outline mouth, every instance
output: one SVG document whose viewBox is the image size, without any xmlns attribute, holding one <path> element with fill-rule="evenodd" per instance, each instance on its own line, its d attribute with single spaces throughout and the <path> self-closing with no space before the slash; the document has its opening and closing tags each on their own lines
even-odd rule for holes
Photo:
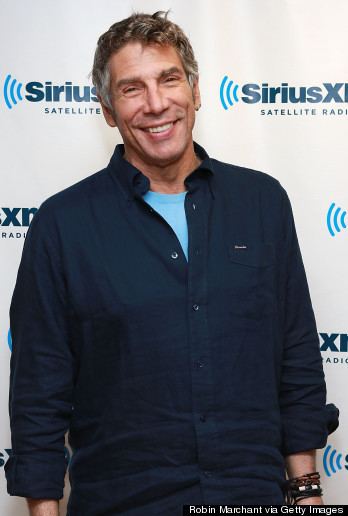
<svg viewBox="0 0 348 516">
<path fill-rule="evenodd" d="M 154 134 L 157 133 L 161 133 L 170 130 L 173 126 L 175 122 L 170 122 L 162 125 L 144 128 L 144 131 Z"/>
</svg>

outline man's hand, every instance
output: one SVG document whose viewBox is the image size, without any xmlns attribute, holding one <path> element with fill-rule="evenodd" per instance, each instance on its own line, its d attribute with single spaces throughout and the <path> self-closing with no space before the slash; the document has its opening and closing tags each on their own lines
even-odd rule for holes
<svg viewBox="0 0 348 516">
<path fill-rule="evenodd" d="M 27 501 L 29 506 L 30 516 L 59 516 L 59 505 L 57 500 L 42 500 L 28 499 Z"/>
</svg>

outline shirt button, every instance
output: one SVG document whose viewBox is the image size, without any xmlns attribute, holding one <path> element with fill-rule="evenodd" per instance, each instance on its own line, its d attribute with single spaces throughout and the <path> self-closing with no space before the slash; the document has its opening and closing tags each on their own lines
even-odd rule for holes
<svg viewBox="0 0 348 516">
<path fill-rule="evenodd" d="M 193 210 L 197 209 L 196 208 L 196 204 L 194 202 L 192 205 Z"/>
<path fill-rule="evenodd" d="M 205 364 L 201 361 L 199 360 L 195 362 L 196 369 L 197 368 L 202 368 L 204 365 Z"/>
<path fill-rule="evenodd" d="M 192 308 L 194 309 L 192 310 L 198 311 L 199 309 L 199 305 L 198 304 L 194 304 Z"/>
<path fill-rule="evenodd" d="M 173 253 L 172 251 L 171 258 L 176 259 L 177 259 L 179 255 L 178 254 L 178 253 L 174 251 Z"/>
</svg>

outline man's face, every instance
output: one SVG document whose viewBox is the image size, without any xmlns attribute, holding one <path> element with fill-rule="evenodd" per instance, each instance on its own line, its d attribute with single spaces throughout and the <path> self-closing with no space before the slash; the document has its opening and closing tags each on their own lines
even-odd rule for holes
<svg viewBox="0 0 348 516">
<path fill-rule="evenodd" d="M 161 167 L 192 160 L 192 131 L 195 119 L 195 108 L 200 105 L 199 87 L 197 83 L 190 87 L 179 55 L 173 47 L 154 44 L 144 46 L 137 42 L 127 44 L 111 57 L 109 61 L 111 98 L 112 110 L 102 105 L 105 118 L 108 124 L 113 127 L 117 126 L 124 141 L 126 159 L 140 169 L 155 166 Z"/>
</svg>

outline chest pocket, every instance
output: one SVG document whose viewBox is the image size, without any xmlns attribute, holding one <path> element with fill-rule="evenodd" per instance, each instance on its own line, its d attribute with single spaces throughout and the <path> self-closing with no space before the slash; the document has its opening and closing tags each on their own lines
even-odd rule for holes
<svg viewBox="0 0 348 516">
<path fill-rule="evenodd" d="M 231 282 L 231 311 L 239 316 L 244 316 L 254 320 L 258 320 L 264 316 L 273 312 L 274 308 L 275 276 L 275 256 L 273 244 L 263 242 L 243 243 L 236 242 L 229 245 L 229 255 L 230 267 L 229 274 Z"/>
<path fill-rule="evenodd" d="M 260 243 L 244 244 L 240 244 L 236 243 L 229 246 L 230 259 L 232 262 L 247 266 L 254 267 L 267 267 L 273 265 L 275 260 L 274 257 L 274 249 L 273 244 L 269 243 L 259 242 Z"/>
</svg>

